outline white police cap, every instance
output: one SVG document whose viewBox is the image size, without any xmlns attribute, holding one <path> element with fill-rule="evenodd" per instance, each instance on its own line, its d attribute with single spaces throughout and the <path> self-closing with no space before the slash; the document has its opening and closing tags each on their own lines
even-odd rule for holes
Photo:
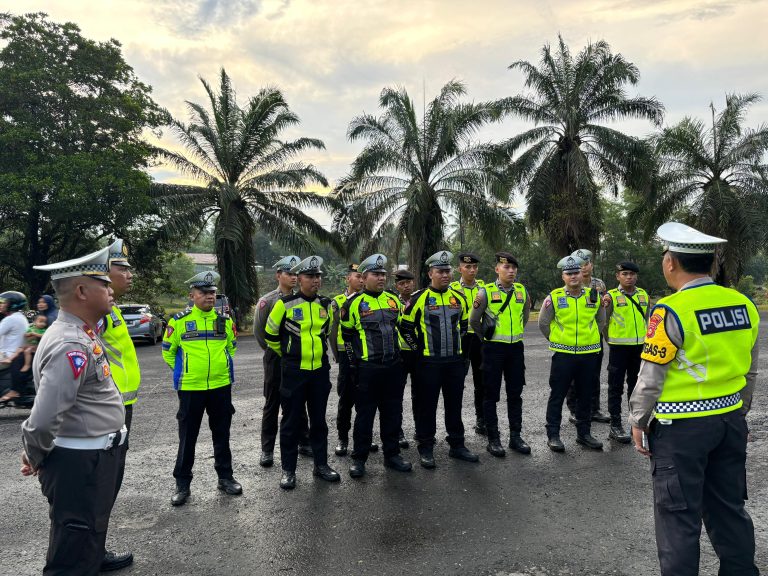
<svg viewBox="0 0 768 576">
<path fill-rule="evenodd" d="M 727 243 L 727 240 L 705 234 L 691 227 L 681 223 L 675 222 L 669 222 L 660 226 L 657 230 L 657 235 L 664 243 L 664 249 L 672 252 L 694 254 L 707 254 L 714 253 L 717 244 Z"/>
<path fill-rule="evenodd" d="M 196 288 L 205 291 L 212 291 L 217 290 L 217 284 L 221 279 L 220 274 L 215 271 L 202 271 L 186 281 L 190 288 Z"/>
<path fill-rule="evenodd" d="M 382 254 L 373 254 L 362 261 L 357 267 L 357 271 L 361 273 L 377 271 L 386 271 L 387 258 Z"/>
<path fill-rule="evenodd" d="M 109 247 L 109 263 L 110 267 L 113 265 L 117 265 L 125 267 L 131 267 L 131 266 L 127 258 L 128 254 L 128 250 L 126 245 L 122 239 L 116 239 Z"/>
<path fill-rule="evenodd" d="M 593 254 L 590 250 L 586 249 L 577 249 L 570 255 L 572 256 L 581 258 L 585 263 L 588 262 L 593 261 Z"/>
<path fill-rule="evenodd" d="M 443 250 L 432 255 L 426 260 L 425 265 L 430 268 L 439 268 L 443 269 L 451 267 L 451 262 L 453 258 L 453 254 L 449 251 Z"/>
<path fill-rule="evenodd" d="M 290 271 L 296 274 L 322 274 L 320 268 L 323 263 L 323 258 L 317 255 L 313 255 L 306 258 L 293 267 Z"/>
<path fill-rule="evenodd" d="M 571 271 L 580 271 L 581 267 L 585 264 L 585 260 L 580 257 L 576 255 L 570 255 L 563 258 L 558 262 L 557 267 L 564 272 Z"/>
<path fill-rule="evenodd" d="M 293 255 L 289 255 L 282 258 L 275 263 L 272 267 L 277 271 L 289 271 L 300 262 L 300 257 Z"/>
<path fill-rule="evenodd" d="M 109 246 L 100 250 L 75 259 L 49 264 L 36 266 L 32 267 L 37 270 L 46 271 L 51 273 L 51 280 L 55 280 L 83 276 L 89 276 L 107 282 L 111 281 L 108 274 L 109 270 Z"/>
</svg>

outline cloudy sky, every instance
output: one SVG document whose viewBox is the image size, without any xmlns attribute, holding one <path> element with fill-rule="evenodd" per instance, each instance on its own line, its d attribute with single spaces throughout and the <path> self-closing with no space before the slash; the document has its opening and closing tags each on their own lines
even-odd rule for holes
<svg viewBox="0 0 768 576">
<path fill-rule="evenodd" d="M 32 0 L 16 1 L 0 0 L 1 11 L 46 11 L 53 20 L 76 22 L 87 37 L 102 40 L 114 38 L 122 42 L 125 58 L 143 81 L 151 85 L 157 102 L 185 121 L 184 100 L 205 101 L 198 75 L 215 82 L 219 68 L 227 68 L 242 103 L 261 86 L 278 85 L 303 123 L 290 137 L 302 135 L 323 139 L 327 149 L 304 157 L 319 167 L 332 182 L 344 174 L 361 145 L 348 143 L 345 133 L 350 119 L 363 112 L 376 113 L 379 92 L 385 86 L 404 85 L 417 103 L 432 98 L 444 83 L 454 77 L 466 82 L 471 100 L 488 100 L 522 92 L 521 73 L 506 69 L 514 60 L 538 61 L 541 47 L 561 34 L 575 53 L 587 42 L 603 39 L 639 67 L 642 76 L 635 93 L 659 98 L 667 107 L 666 123 L 674 123 L 687 114 L 706 118 L 710 101 L 722 108 L 726 92 L 758 92 L 768 97 L 768 1 L 728 0 L 408 0 Z M 511 119 L 480 134 L 481 139 L 502 139 L 527 125 Z M 768 100 L 753 107 L 747 124 L 768 122 Z M 652 130 L 648 123 L 629 122 L 618 126 L 640 136 Z M 162 167 L 153 173 L 158 180 L 177 181 L 180 176 Z"/>
</svg>

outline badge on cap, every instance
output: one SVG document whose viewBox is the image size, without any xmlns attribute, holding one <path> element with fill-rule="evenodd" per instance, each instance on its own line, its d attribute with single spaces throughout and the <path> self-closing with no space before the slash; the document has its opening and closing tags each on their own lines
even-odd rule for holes
<svg viewBox="0 0 768 576">
<path fill-rule="evenodd" d="M 443 251 L 440 256 L 440 261 L 443 263 L 447 263 L 449 259 L 448 254 L 446 251 Z"/>
</svg>

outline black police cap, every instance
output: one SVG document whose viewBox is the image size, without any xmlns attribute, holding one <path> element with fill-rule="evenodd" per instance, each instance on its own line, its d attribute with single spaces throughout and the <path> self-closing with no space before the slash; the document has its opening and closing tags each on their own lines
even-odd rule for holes
<svg viewBox="0 0 768 576">
<path fill-rule="evenodd" d="M 506 264 L 511 264 L 515 266 L 515 267 L 519 267 L 518 261 L 516 259 L 511 253 L 507 252 L 497 252 L 495 255 L 497 263 Z"/>
<path fill-rule="evenodd" d="M 396 281 L 405 280 L 411 280 L 415 279 L 414 274 L 408 270 L 403 269 L 399 269 L 394 274 Z"/>
<path fill-rule="evenodd" d="M 628 261 L 623 261 L 616 264 L 616 272 L 627 271 L 632 271 L 639 274 L 639 267 L 634 262 Z"/>
<path fill-rule="evenodd" d="M 462 252 L 457 255 L 459 263 L 478 263 L 480 262 L 479 258 L 476 254 L 469 252 Z"/>
</svg>

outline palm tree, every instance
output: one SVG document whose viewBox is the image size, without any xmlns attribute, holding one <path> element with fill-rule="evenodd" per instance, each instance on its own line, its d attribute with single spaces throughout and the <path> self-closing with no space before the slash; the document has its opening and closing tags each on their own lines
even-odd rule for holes
<svg viewBox="0 0 768 576">
<path fill-rule="evenodd" d="M 334 244 L 334 238 L 306 213 L 307 208 L 324 208 L 330 210 L 336 205 L 331 198 L 302 190 L 310 183 L 328 186 L 326 178 L 313 166 L 294 159 L 298 154 L 309 149 L 324 149 L 323 141 L 304 137 L 287 143 L 279 138 L 284 130 L 299 123 L 299 119 L 289 108 L 281 92 L 275 88 L 262 88 L 243 108 L 239 106 L 229 77 L 222 67 L 218 94 L 205 80 L 200 78 L 209 99 L 209 108 L 186 101 L 191 120 L 188 125 L 174 119 L 169 125 L 184 147 L 184 152 L 160 151 L 162 157 L 183 173 L 199 181 L 200 185 L 188 186 L 164 184 L 156 186 L 155 192 L 160 204 L 171 214 L 166 225 L 171 232 L 197 235 L 212 218 L 218 267 L 224 289 L 241 319 L 259 296 L 252 238 L 258 228 L 286 249 L 309 252 L 316 240 Z"/>
<path fill-rule="evenodd" d="M 536 231 L 544 233 L 555 253 L 566 254 L 579 247 L 598 247 L 601 228 L 600 189 L 607 185 L 616 195 L 620 184 L 632 184 L 637 188 L 646 187 L 650 152 L 643 141 L 603 125 L 607 121 L 629 118 L 647 119 L 657 125 L 662 122 L 664 107 L 654 98 L 628 97 L 625 91 L 626 84 L 635 85 L 639 78 L 638 69 L 620 54 L 613 54 L 605 41 L 589 44 L 574 58 L 560 35 L 556 53 L 547 44 L 543 47 L 538 67 L 526 61 L 513 62 L 508 68 L 520 70 L 525 76 L 525 86 L 534 92 L 506 99 L 505 106 L 511 112 L 537 125 L 500 145 L 510 162 L 510 176 L 513 182 L 526 191 L 528 224 Z"/>
<path fill-rule="evenodd" d="M 640 198 L 641 202 L 634 212 L 634 217 L 641 218 L 649 236 L 658 224 L 673 217 L 681 219 L 704 232 L 727 239 L 728 243 L 718 251 L 714 273 L 717 282 L 726 285 L 735 284 L 741 275 L 746 261 L 765 243 L 765 209 L 768 204 L 768 165 L 764 162 L 768 149 L 768 126 L 763 124 L 753 130 L 742 128 L 747 107 L 761 99 L 757 94 L 742 95 L 726 95 L 726 107 L 719 114 L 711 103 L 711 127 L 701 120 L 687 117 L 676 125 L 663 130 L 651 140 L 657 152 L 659 165 L 656 185 Z"/>
<path fill-rule="evenodd" d="M 349 254 L 359 245 L 366 254 L 385 244 L 394 235 L 396 245 L 392 251 L 396 257 L 407 239 L 409 267 L 418 278 L 425 259 L 445 246 L 446 214 L 460 213 L 465 222 L 473 222 L 483 230 L 490 241 L 500 237 L 514 221 L 513 212 L 504 206 L 509 190 L 501 174 L 490 168 L 494 150 L 490 145 L 473 143 L 471 139 L 479 128 L 502 117 L 504 108 L 497 102 L 463 103 L 458 100 L 467 92 L 462 82 L 452 81 L 444 86 L 437 97 L 426 105 L 422 118 L 418 119 L 413 101 L 404 88 L 384 88 L 378 100 L 383 113 L 378 117 L 364 114 L 353 119 L 347 132 L 350 140 L 365 140 L 366 144 L 353 163 L 349 174 L 340 180 L 335 189 L 336 197 L 345 204 L 335 215 L 335 227 L 345 242 Z"/>
</svg>

